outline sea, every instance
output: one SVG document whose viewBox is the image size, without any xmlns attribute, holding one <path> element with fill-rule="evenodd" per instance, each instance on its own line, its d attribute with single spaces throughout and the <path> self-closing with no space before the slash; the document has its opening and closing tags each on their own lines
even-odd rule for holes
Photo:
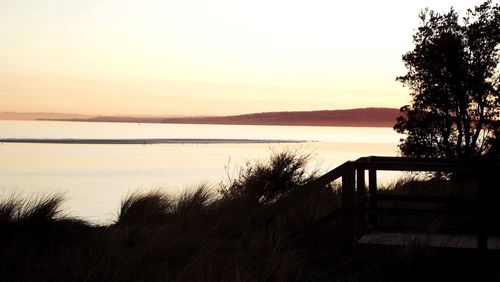
<svg viewBox="0 0 500 282">
<path fill-rule="evenodd" d="M 56 144 L 44 143 L 0 143 L 0 199 L 14 196 L 29 198 L 59 193 L 64 195 L 63 214 L 83 219 L 98 224 L 107 224 L 116 220 L 121 202 L 130 193 L 160 190 L 175 196 L 205 184 L 216 193 L 221 184 L 237 176 L 240 168 L 258 161 L 265 162 L 273 152 L 287 150 L 310 155 L 309 169 L 324 173 L 347 161 L 366 156 L 397 156 L 398 150 L 397 145 L 401 136 L 390 128 L 380 127 L 283 126 L 217 125 L 81 122 L 49 121 L 0 121 L 0 139 L 73 140 Z M 77 140 L 146 140 L 141 144 L 86 144 Z M 379 182 L 391 183 L 402 175 L 382 172 L 379 176 Z M 160 139 L 168 142 L 151 143 L 146 141 Z"/>
</svg>

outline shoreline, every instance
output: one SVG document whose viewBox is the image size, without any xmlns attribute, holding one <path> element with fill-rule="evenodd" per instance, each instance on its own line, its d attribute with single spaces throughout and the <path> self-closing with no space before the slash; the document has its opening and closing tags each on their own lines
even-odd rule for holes
<svg viewBox="0 0 500 282">
<path fill-rule="evenodd" d="M 141 144 L 145 145 L 160 144 L 260 144 L 283 143 L 302 143 L 313 142 L 315 141 L 297 140 L 283 140 L 261 139 L 219 139 L 197 138 L 151 138 L 129 139 L 48 139 L 26 138 L 8 138 L 4 139 L 0 139 L 0 143 L 28 143 L 51 144 Z"/>
</svg>

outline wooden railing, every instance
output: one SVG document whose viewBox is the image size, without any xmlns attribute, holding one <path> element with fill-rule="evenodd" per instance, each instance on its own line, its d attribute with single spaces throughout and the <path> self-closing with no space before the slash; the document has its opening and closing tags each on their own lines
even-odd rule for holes
<svg viewBox="0 0 500 282">
<path fill-rule="evenodd" d="M 500 204 L 499 193 L 500 188 L 498 178 L 500 171 L 500 161 L 454 161 L 389 157 L 366 157 L 355 160 L 352 170 L 344 172 L 349 176 L 350 180 L 344 184 L 344 179 L 342 185 L 342 194 L 348 194 L 343 197 L 343 207 L 350 207 L 354 206 L 360 209 L 370 216 L 368 224 L 373 228 L 377 229 L 377 214 L 388 212 L 403 218 L 409 215 L 418 217 L 426 214 L 448 216 L 471 216 L 475 226 L 469 226 L 477 236 L 477 247 L 482 250 L 487 249 L 487 241 L 493 225 L 497 224 L 492 216 L 496 205 Z M 469 181 L 475 181 L 477 185 L 477 196 L 468 197 L 413 195 L 382 194 L 378 192 L 377 177 L 377 171 L 449 172 L 458 175 L 467 175 Z M 383 208 L 378 206 L 380 201 L 406 203 L 445 204 L 447 209 L 428 208 L 424 209 L 394 208 Z M 368 194 L 365 188 L 364 172 L 368 170 Z M 351 184 L 353 175 L 356 175 L 356 185 Z M 356 237 L 355 230 L 345 230 Z M 361 199 L 368 199 L 367 207 Z M 439 229 L 446 229 L 446 224 L 443 225 Z M 346 219 L 346 221 L 354 221 L 352 219 Z M 349 223 L 345 228 L 349 229 Z"/>
<path fill-rule="evenodd" d="M 355 241 L 369 229 L 378 229 L 378 220 L 380 213 L 392 213 L 402 217 L 411 215 L 417 217 L 424 214 L 443 213 L 450 215 L 466 214 L 474 217 L 475 226 L 473 232 L 477 237 L 477 247 L 482 250 L 487 249 L 487 239 L 490 232 L 490 227 L 493 223 L 490 216 L 491 208 L 495 203 L 500 204 L 499 182 L 500 172 L 500 161 L 454 161 L 392 157 L 379 157 L 373 156 L 360 158 L 355 161 L 348 161 L 320 177 L 313 182 L 306 185 L 288 197 L 279 201 L 256 220 L 263 220 L 299 201 L 306 201 L 308 196 L 337 180 L 341 180 L 341 207 L 339 220 L 340 226 L 342 245 L 348 253 Z M 379 171 L 439 172 L 465 174 L 476 179 L 479 187 L 477 197 L 467 198 L 440 196 L 412 195 L 400 195 L 380 193 L 377 183 L 377 175 Z M 446 210 L 432 209 L 387 208 L 378 206 L 381 201 L 403 203 L 434 203 L 452 205 L 453 209 Z"/>
</svg>

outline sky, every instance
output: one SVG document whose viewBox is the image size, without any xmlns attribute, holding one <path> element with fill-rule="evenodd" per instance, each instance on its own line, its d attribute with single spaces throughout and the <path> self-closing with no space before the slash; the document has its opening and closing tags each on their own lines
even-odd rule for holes
<svg viewBox="0 0 500 282">
<path fill-rule="evenodd" d="M 399 107 L 409 103 L 409 92 L 394 78 L 406 72 L 401 58 L 402 54 L 412 49 L 412 36 L 419 24 L 418 14 L 425 6 L 437 11 L 446 11 L 452 6 L 461 13 L 482 2 L 459 0 L 386 1 L 282 0 L 115 0 L 1 0 L 0 5 L 0 111 L 74 113 L 98 115 L 160 115 L 164 116 L 225 115 L 272 111 L 291 111 L 337 109 L 364 107 Z"/>
</svg>

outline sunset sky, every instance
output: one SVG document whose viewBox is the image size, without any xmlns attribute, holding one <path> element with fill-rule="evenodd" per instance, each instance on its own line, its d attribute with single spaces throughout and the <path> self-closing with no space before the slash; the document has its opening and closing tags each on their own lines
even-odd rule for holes
<svg viewBox="0 0 500 282">
<path fill-rule="evenodd" d="M 419 23 L 418 12 L 426 7 L 445 12 L 451 5 L 461 12 L 482 2 L 441 0 L 404 1 L 260 0 L 149 0 L 138 1 L 82 0 L 1 0 L 0 5 L 0 111 L 74 113 L 112 115 L 220 115 L 270 111 L 338 109 L 360 107 L 400 107 L 410 100 L 407 91 L 394 78 L 406 72 L 400 56 L 412 48 L 411 37 Z"/>
</svg>

